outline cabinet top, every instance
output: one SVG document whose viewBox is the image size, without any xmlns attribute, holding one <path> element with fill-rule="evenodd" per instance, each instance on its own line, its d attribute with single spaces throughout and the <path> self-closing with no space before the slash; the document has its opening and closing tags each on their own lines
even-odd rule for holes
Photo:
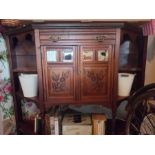
<svg viewBox="0 0 155 155">
<path fill-rule="evenodd" d="M 55 29 L 64 28 L 77 28 L 75 29 L 82 28 L 119 28 L 123 27 L 124 23 L 114 23 L 110 22 L 112 23 L 102 22 L 103 23 L 99 22 L 86 22 L 88 23 L 82 22 L 84 23 L 80 22 L 56 22 L 58 23 L 54 23 L 38 24 L 32 24 L 33 29 L 34 28 L 44 29 L 57 28 Z"/>
<path fill-rule="evenodd" d="M 122 22 L 90 22 L 84 23 L 86 22 L 63 22 L 59 21 L 61 22 L 46 23 L 38 24 L 31 24 L 24 26 L 10 29 L 5 32 L 6 35 L 12 35 L 10 34 L 20 33 L 36 29 L 92 29 L 90 28 L 95 29 L 115 29 L 117 28 L 129 30 L 140 32 L 142 31 L 141 28 L 131 24 Z"/>
</svg>

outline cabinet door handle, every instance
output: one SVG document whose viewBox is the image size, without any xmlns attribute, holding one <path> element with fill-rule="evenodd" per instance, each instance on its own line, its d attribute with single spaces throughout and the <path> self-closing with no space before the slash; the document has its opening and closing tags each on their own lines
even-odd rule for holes
<svg viewBox="0 0 155 155">
<path fill-rule="evenodd" d="M 57 42 L 62 39 L 60 38 L 62 37 L 58 36 L 52 35 L 49 37 L 49 41 L 50 40 L 54 42 Z"/>
<path fill-rule="evenodd" d="M 99 36 L 97 36 L 96 39 L 98 42 L 103 42 L 105 38 L 105 36 L 101 35 Z"/>
</svg>

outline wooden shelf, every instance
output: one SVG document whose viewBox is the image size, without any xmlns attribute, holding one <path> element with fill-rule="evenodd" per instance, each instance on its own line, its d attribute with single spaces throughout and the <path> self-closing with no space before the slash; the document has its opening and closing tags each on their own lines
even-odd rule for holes
<svg viewBox="0 0 155 155">
<path fill-rule="evenodd" d="M 12 56 L 36 56 L 36 54 L 28 54 L 24 53 L 26 54 L 12 54 Z"/>
<path fill-rule="evenodd" d="M 21 98 L 23 98 L 30 101 L 35 102 L 38 107 L 39 107 L 39 98 L 37 97 L 24 97 L 24 95 L 20 92 L 16 92 L 16 95 Z"/>
<path fill-rule="evenodd" d="M 22 68 L 17 68 L 13 69 L 13 72 L 26 73 L 38 72 L 37 71 L 37 69 L 33 67 L 24 67 Z"/>
<path fill-rule="evenodd" d="M 143 70 L 140 68 L 123 68 L 119 69 L 119 72 L 141 72 Z"/>
<path fill-rule="evenodd" d="M 24 120 L 21 122 L 19 122 L 18 126 L 18 130 L 21 134 L 28 135 L 34 135 L 34 121 L 32 120 Z"/>
</svg>

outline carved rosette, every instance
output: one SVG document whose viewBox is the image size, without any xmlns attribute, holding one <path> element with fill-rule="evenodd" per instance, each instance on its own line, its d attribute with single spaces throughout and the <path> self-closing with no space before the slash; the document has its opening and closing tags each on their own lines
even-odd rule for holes
<svg viewBox="0 0 155 155">
<path fill-rule="evenodd" d="M 51 75 L 52 81 L 52 89 L 56 92 L 62 92 L 67 90 L 67 86 L 66 81 L 68 78 L 70 74 L 70 71 L 65 71 L 67 72 L 58 73 L 52 72 L 52 77 Z"/>
<path fill-rule="evenodd" d="M 94 72 L 96 71 L 92 70 L 88 70 L 87 73 L 87 77 L 90 79 L 92 88 L 93 90 L 98 92 L 102 90 L 104 85 L 104 75 L 102 70 Z"/>
</svg>

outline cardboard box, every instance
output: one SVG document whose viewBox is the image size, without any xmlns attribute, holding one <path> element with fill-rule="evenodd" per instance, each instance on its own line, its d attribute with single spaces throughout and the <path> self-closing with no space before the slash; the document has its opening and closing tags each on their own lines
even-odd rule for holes
<svg viewBox="0 0 155 155">
<path fill-rule="evenodd" d="M 73 115 L 68 115 L 64 116 L 64 118 L 62 124 L 62 134 L 65 135 L 92 135 L 92 128 L 91 117 L 88 115 L 81 115 L 81 122 L 76 121 L 75 119 L 75 115 L 71 114 Z"/>
</svg>

